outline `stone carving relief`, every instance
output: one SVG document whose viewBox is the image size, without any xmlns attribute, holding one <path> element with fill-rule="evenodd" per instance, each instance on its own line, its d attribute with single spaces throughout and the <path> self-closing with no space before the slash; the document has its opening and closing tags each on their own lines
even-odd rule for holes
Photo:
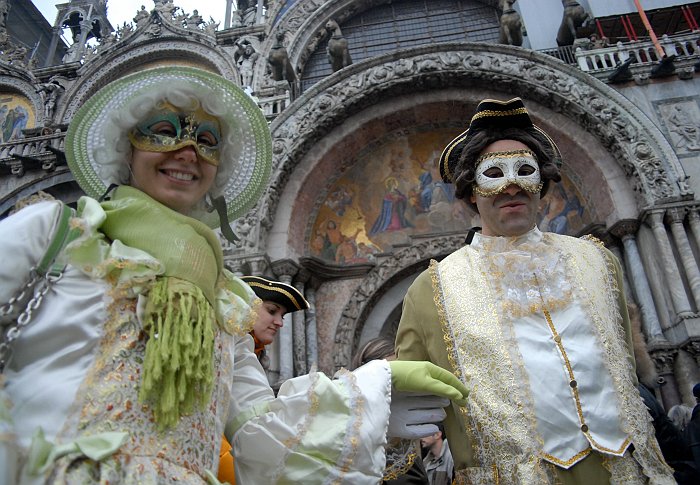
<svg viewBox="0 0 700 485">
<path fill-rule="evenodd" d="M 700 149 L 700 108 L 695 100 L 685 100 L 665 104 L 659 107 L 662 120 L 667 129 L 674 147 L 679 155 L 685 155 L 696 154 Z"/>
<path fill-rule="evenodd" d="M 346 367 L 350 364 L 355 338 L 359 331 L 358 325 L 362 316 L 367 314 L 369 300 L 398 273 L 421 262 L 448 254 L 465 244 L 463 235 L 451 235 L 415 243 L 408 247 L 395 252 L 392 256 L 378 264 L 362 281 L 341 314 L 337 329 L 335 338 L 334 361 L 336 369 Z"/>
</svg>

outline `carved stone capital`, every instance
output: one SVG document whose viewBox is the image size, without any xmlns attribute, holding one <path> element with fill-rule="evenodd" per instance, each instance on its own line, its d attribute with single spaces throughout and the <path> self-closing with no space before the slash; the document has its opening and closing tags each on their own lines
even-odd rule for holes
<svg viewBox="0 0 700 485">
<path fill-rule="evenodd" d="M 683 346 L 683 349 L 691 355 L 692 355 L 695 360 L 697 365 L 700 366 L 700 340 L 691 340 Z"/>
<path fill-rule="evenodd" d="M 668 374 L 672 374 L 676 356 L 678 353 L 678 349 L 674 348 L 658 348 L 650 350 L 650 354 L 655 364 L 657 370 L 660 375 Z"/>
<path fill-rule="evenodd" d="M 671 207 L 666 212 L 667 221 L 670 223 L 683 224 L 683 222 L 687 213 L 686 209 L 683 207 Z"/>
<path fill-rule="evenodd" d="M 624 219 L 615 223 L 609 230 L 611 234 L 620 239 L 624 239 L 627 237 L 634 237 L 637 233 L 639 229 L 640 225 L 639 221 L 635 219 Z"/>
<path fill-rule="evenodd" d="M 281 278 L 287 277 L 290 282 L 298 272 L 300 267 L 296 262 L 290 259 L 283 259 L 271 263 L 271 268 L 275 275 Z"/>
</svg>

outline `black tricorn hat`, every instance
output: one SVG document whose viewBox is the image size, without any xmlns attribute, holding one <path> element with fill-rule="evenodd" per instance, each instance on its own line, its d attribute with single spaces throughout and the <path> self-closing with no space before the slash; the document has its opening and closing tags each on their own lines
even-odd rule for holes
<svg viewBox="0 0 700 485">
<path fill-rule="evenodd" d="M 454 171 L 466 142 L 476 132 L 489 128 L 521 128 L 525 130 L 535 130 L 545 137 L 551 146 L 556 160 L 555 163 L 560 164 L 561 160 L 560 152 L 553 140 L 547 133 L 532 123 L 528 112 L 521 98 L 514 98 L 507 101 L 488 99 L 483 100 L 478 104 L 476 112 L 473 116 L 467 130 L 457 136 L 444 148 L 439 161 L 439 170 L 444 183 L 455 183 Z"/>
<path fill-rule="evenodd" d="M 264 301 L 272 301 L 285 307 L 288 313 L 308 309 L 310 304 L 299 291 L 293 286 L 280 282 L 268 280 L 264 278 L 256 276 L 242 276 L 241 279 L 247 283 L 252 288 L 256 295 Z"/>
</svg>

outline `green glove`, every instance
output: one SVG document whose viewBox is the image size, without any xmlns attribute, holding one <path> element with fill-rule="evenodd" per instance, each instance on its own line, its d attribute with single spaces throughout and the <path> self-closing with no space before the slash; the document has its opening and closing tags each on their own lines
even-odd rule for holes
<svg viewBox="0 0 700 485">
<path fill-rule="evenodd" d="M 450 372 L 428 361 L 389 361 L 392 377 L 392 386 L 399 391 L 423 394 L 430 394 L 447 398 L 453 401 L 460 406 L 465 406 L 469 391 L 461 381 Z"/>
</svg>

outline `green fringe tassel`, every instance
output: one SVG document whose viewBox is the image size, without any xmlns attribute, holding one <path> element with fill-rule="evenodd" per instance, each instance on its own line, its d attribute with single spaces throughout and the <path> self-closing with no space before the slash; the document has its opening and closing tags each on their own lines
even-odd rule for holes
<svg viewBox="0 0 700 485">
<path fill-rule="evenodd" d="M 181 416 L 192 413 L 195 408 L 201 409 L 210 402 L 213 382 L 213 359 L 215 318 L 214 311 L 201 290 L 189 282 L 170 277 L 163 277 L 158 279 L 149 294 L 149 299 L 143 324 L 148 335 L 139 400 L 152 405 L 159 430 L 175 427 Z"/>
</svg>

